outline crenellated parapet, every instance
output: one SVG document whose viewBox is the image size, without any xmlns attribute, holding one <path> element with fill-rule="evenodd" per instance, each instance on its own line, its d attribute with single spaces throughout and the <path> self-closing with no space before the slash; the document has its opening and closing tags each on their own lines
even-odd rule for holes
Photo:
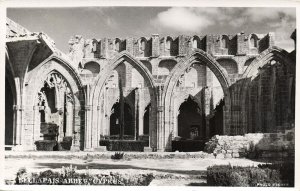
<svg viewBox="0 0 300 191">
<path fill-rule="evenodd" d="M 191 36 L 181 35 L 173 37 L 174 36 L 159 36 L 158 34 L 154 34 L 149 37 L 142 37 L 112 38 L 90 39 L 84 39 L 79 35 L 73 36 L 69 42 L 70 46 L 70 54 L 74 54 L 74 50 L 79 53 L 78 57 L 86 58 L 105 59 L 111 59 L 120 52 L 125 50 L 135 57 L 141 58 L 172 57 L 172 56 L 177 57 L 186 56 L 195 49 L 200 49 L 214 56 L 218 56 L 227 55 L 236 56 L 255 55 L 260 53 L 270 47 L 274 45 L 274 33 L 262 34 L 246 34 L 242 32 L 235 35 L 198 35 Z"/>
</svg>

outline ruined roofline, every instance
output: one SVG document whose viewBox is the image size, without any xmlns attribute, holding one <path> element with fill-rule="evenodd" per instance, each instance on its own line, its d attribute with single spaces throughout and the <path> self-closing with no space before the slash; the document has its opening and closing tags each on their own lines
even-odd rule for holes
<svg viewBox="0 0 300 191">
<path fill-rule="evenodd" d="M 23 35 L 30 34 L 33 32 L 31 32 L 27 29 L 21 25 L 16 22 L 12 20 L 7 17 L 6 18 L 6 35 L 7 37 L 14 36 L 18 36 Z"/>
<path fill-rule="evenodd" d="M 139 37 L 117 38 L 88 39 L 84 39 L 81 35 L 72 36 L 69 41 L 70 49 L 70 53 L 75 51 L 84 52 L 84 58 L 112 58 L 119 52 L 125 50 L 135 57 L 148 57 L 179 56 L 184 56 L 194 49 L 200 49 L 212 55 L 257 55 L 267 48 L 275 45 L 275 36 L 273 32 L 270 32 L 266 34 L 246 34 L 242 32 L 235 35 L 213 35 L 211 34 L 203 36 L 193 35 L 194 36 L 180 35 L 175 37 L 167 36 L 160 37 L 159 35 L 155 34 L 150 37 Z"/>
<path fill-rule="evenodd" d="M 259 40 L 265 37 L 266 36 L 270 35 L 274 36 L 276 34 L 273 32 L 269 32 L 264 34 L 258 33 L 249 33 L 239 32 L 241 33 L 231 34 L 208 34 L 200 35 L 202 34 L 187 35 L 183 34 L 177 35 L 165 35 L 161 36 L 158 34 L 153 34 L 150 36 L 136 36 L 116 37 L 109 37 L 91 38 L 84 39 L 87 41 L 98 41 L 98 42 L 104 39 L 111 40 L 118 40 L 123 41 L 129 39 L 139 40 L 143 39 L 147 41 L 149 41 L 153 38 L 155 37 L 159 37 L 160 40 L 168 39 L 168 38 L 172 40 L 173 41 L 177 40 L 181 37 L 189 38 L 191 39 L 195 37 L 199 38 L 201 40 L 208 37 L 216 38 L 220 38 L 217 40 L 221 40 L 224 37 L 228 37 L 228 40 L 233 40 L 235 37 L 243 35 L 245 37 L 245 41 L 253 35 L 255 35 L 257 38 Z M 70 40 L 74 38 L 74 37 L 85 38 L 81 35 L 77 34 L 70 37 Z"/>
</svg>

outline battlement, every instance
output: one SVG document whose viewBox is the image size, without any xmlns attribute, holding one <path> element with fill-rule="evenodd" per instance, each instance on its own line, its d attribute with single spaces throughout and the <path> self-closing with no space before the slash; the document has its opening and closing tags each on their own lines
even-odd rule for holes
<svg viewBox="0 0 300 191">
<path fill-rule="evenodd" d="M 187 55 L 194 49 L 200 49 L 214 56 L 223 55 L 231 55 L 233 56 L 258 54 L 269 47 L 274 45 L 274 40 L 275 38 L 274 33 L 262 34 L 244 34 L 243 32 L 235 35 L 215 35 L 211 34 L 207 35 L 197 35 L 191 36 L 181 35 L 173 37 L 171 36 L 165 36 L 161 37 L 157 34 L 154 34 L 149 37 L 142 37 L 112 38 L 90 39 L 85 39 L 80 35 L 72 36 L 69 42 L 70 48 L 70 52 L 80 48 L 84 54 L 84 58 L 88 58 L 109 59 L 114 57 L 118 53 L 125 50 L 136 57 L 164 57 L 173 56 L 178 57 Z"/>
</svg>

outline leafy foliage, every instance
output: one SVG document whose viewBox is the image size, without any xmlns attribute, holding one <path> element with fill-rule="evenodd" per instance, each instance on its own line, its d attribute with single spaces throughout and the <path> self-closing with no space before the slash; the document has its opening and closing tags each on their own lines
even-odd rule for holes
<svg viewBox="0 0 300 191">
<path fill-rule="evenodd" d="M 119 152 L 115 152 L 115 154 L 111 156 L 111 160 L 112 159 L 118 160 L 123 159 L 124 155 L 124 153 Z"/>
<path fill-rule="evenodd" d="M 245 167 L 226 165 L 217 165 L 210 167 L 208 167 L 207 172 L 207 184 L 210 186 L 244 186 L 242 187 L 249 186 L 294 186 L 294 167 L 292 164 L 283 163 L 279 164 L 272 164 L 260 165 L 257 167 Z"/>
</svg>

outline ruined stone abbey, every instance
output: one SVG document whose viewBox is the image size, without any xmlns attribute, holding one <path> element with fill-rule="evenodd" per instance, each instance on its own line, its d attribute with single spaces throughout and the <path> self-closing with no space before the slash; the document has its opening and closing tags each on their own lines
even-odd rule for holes
<svg viewBox="0 0 300 191">
<path fill-rule="evenodd" d="M 7 25 L 5 61 L 6 68 L 5 77 L 5 145 L 10 145 L 21 150 L 35 150 L 35 141 L 45 139 L 43 129 L 54 124 L 58 127 L 57 139 L 61 140 L 66 136 L 73 136 L 72 149 L 93 151 L 101 148 L 99 141 L 105 137 L 119 134 L 120 112 L 120 89 L 124 96 L 124 116 L 125 120 L 124 135 L 135 139 L 149 140 L 148 151 L 172 151 L 172 140 L 177 138 L 209 140 L 213 135 L 240 135 L 257 132 L 268 133 L 276 133 L 294 129 L 295 111 L 295 77 L 296 55 L 295 50 L 290 53 L 276 46 L 275 33 L 259 34 L 246 34 L 242 32 L 234 35 L 212 35 L 214 34 L 187 36 L 161 36 L 156 34 L 146 37 L 142 37 L 85 39 L 82 35 L 74 35 L 69 42 L 70 50 L 66 55 L 57 49 L 53 41 L 45 34 L 31 32 L 7 18 Z M 296 41 L 295 31 L 290 37 Z"/>
</svg>

